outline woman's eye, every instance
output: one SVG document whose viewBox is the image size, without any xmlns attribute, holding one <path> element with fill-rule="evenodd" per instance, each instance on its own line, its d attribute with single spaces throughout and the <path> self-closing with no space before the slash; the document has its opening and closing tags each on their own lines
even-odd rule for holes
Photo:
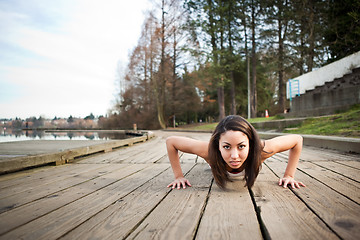
<svg viewBox="0 0 360 240">
<path fill-rule="evenodd" d="M 239 149 L 241 149 L 245 148 L 245 145 L 241 145 L 240 144 Z"/>
<path fill-rule="evenodd" d="M 228 150 L 229 148 L 230 150 L 230 146 L 224 146 L 224 149 Z"/>
</svg>

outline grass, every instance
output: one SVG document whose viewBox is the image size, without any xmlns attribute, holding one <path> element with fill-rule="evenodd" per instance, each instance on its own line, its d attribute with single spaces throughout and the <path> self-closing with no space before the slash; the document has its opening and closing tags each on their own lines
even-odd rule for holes
<svg viewBox="0 0 360 240">
<path fill-rule="evenodd" d="M 360 105 L 356 105 L 346 112 L 337 114 L 330 116 L 318 118 L 310 118 L 304 121 L 300 127 L 289 130 L 285 130 L 284 132 L 291 133 L 310 134 L 319 135 L 338 136 L 349 137 L 353 137 L 360 138 Z"/>
<path fill-rule="evenodd" d="M 360 104 L 354 106 L 349 110 L 345 112 L 329 116 L 316 118 L 310 118 L 306 120 L 299 126 L 295 128 L 291 129 L 284 130 L 284 132 L 289 133 L 307 134 L 332 136 L 353 137 L 360 138 Z M 204 123 L 202 124 L 193 124 L 184 126 L 181 128 L 187 129 L 205 131 L 213 131 L 218 123 Z M 251 119 L 248 121 L 252 123 L 266 121 L 277 120 L 280 118 L 277 116 L 266 118 L 257 118 Z"/>
</svg>

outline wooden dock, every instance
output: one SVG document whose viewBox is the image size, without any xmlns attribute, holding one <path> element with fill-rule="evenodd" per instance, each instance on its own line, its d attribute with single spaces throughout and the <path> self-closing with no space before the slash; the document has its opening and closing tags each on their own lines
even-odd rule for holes
<svg viewBox="0 0 360 240">
<path fill-rule="evenodd" d="M 304 147 L 296 175 L 296 179 L 305 183 L 308 187 L 294 190 L 281 188 L 277 184 L 278 177 L 282 175 L 286 167 L 287 153 L 277 154 L 266 161 L 252 190 L 243 187 L 244 183 L 240 178 L 229 184 L 229 191 L 220 190 L 213 181 L 210 168 L 203 160 L 189 154 L 181 154 L 182 169 L 193 186 L 186 189 L 173 190 L 166 187 L 174 178 L 166 155 L 165 138 L 170 135 L 184 135 L 198 139 L 209 140 L 210 134 L 203 133 L 155 132 L 156 137 L 146 142 L 108 152 L 85 157 L 69 164 L 57 166 L 47 166 L 0 176 L 0 239 L 200 239 L 360 239 L 360 162 L 359 155 L 310 147 Z"/>
</svg>

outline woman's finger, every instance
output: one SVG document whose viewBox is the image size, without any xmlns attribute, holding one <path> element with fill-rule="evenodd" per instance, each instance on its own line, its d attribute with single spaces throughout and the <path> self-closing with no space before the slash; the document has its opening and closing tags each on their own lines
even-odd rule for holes
<svg viewBox="0 0 360 240">
<path fill-rule="evenodd" d="M 279 186 L 283 185 L 282 184 L 282 179 L 280 177 L 279 182 Z"/>
<path fill-rule="evenodd" d="M 289 179 L 285 179 L 284 182 L 283 187 L 286 188 L 287 188 L 288 183 L 289 185 L 290 180 Z"/>
</svg>

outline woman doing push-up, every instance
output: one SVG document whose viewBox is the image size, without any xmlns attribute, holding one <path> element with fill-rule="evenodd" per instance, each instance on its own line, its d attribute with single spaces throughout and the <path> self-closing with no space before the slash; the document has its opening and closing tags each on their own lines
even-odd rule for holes
<svg viewBox="0 0 360 240">
<path fill-rule="evenodd" d="M 295 181 L 294 176 L 302 148 L 303 138 L 299 135 L 287 135 L 261 141 L 256 131 L 252 125 L 242 117 L 235 115 L 231 115 L 220 121 L 213 133 L 209 142 L 205 141 L 195 140 L 190 138 L 174 136 L 167 138 L 166 143 L 168 155 L 174 173 L 175 179 L 167 186 L 179 189 L 191 185 L 189 181 L 184 176 L 181 169 L 179 158 L 178 151 L 195 154 L 204 159 L 210 166 L 215 180 L 218 186 L 224 189 L 227 182 L 231 181 L 231 176 L 236 175 L 243 175 L 248 188 L 252 187 L 259 172 L 263 161 L 277 153 L 289 150 L 289 154 L 288 163 L 283 177 L 279 179 L 279 185 L 286 188 L 290 184 L 292 188 L 306 186 L 301 182 Z"/>
</svg>

